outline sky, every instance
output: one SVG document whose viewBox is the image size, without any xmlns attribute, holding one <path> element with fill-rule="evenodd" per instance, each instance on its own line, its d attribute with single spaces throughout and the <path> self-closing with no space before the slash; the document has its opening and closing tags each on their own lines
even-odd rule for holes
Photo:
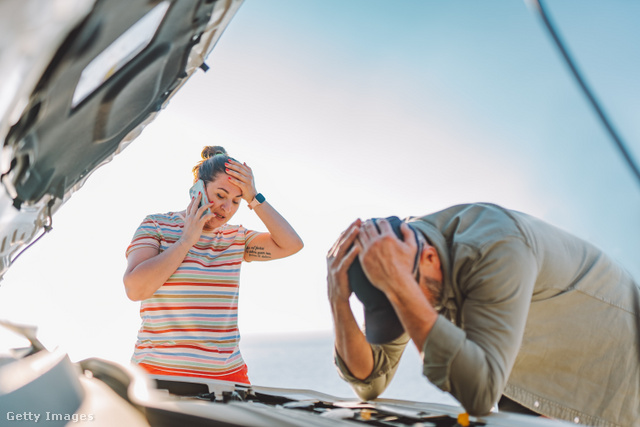
<svg viewBox="0 0 640 427">
<path fill-rule="evenodd" d="M 122 283 L 127 245 L 146 214 L 182 210 L 188 205 L 192 169 L 205 145 L 223 145 L 232 156 L 252 166 L 258 191 L 291 223 L 306 244 L 302 252 L 281 261 L 245 263 L 241 274 L 240 333 L 261 335 L 331 331 L 332 325 L 326 294 L 326 254 L 341 231 L 357 218 L 424 215 L 458 203 L 489 202 L 535 215 L 598 245 L 639 278 L 640 186 L 635 182 L 561 60 L 537 16 L 522 2 L 489 1 L 351 0 L 245 0 L 208 59 L 209 72 L 198 71 L 138 139 L 109 164 L 97 170 L 53 218 L 53 230 L 19 258 L 0 283 L 0 317 L 16 322 L 38 325 L 40 338 L 49 347 L 61 346 L 76 361 L 93 355 L 121 362 L 129 361 L 139 324 L 138 303 L 127 300 Z M 596 93 L 636 155 L 640 159 L 640 89 L 637 78 L 639 4 L 623 1 L 594 2 L 556 1 L 549 10 Z M 265 228 L 244 203 L 230 222 L 266 232 Z"/>
</svg>

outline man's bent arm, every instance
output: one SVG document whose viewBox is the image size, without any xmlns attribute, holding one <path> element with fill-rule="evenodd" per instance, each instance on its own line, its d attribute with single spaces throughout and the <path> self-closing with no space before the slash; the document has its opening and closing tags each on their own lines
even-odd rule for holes
<svg viewBox="0 0 640 427">
<path fill-rule="evenodd" d="M 371 374 L 368 378 L 361 380 L 353 376 L 336 350 L 335 355 L 335 362 L 341 378 L 348 382 L 359 397 L 364 401 L 375 399 L 384 392 L 392 380 L 397 370 L 403 352 L 409 340 L 409 336 L 405 333 L 398 338 L 388 343 L 379 345 L 370 345 L 373 356 L 373 370 Z"/>
<path fill-rule="evenodd" d="M 343 379 L 350 383 L 360 398 L 364 400 L 374 399 L 386 389 L 396 370 L 401 355 L 409 338 L 404 335 L 388 345 L 378 346 L 371 346 L 358 326 L 350 307 L 350 298 L 352 294 L 348 281 L 347 271 L 357 255 L 360 247 L 354 243 L 359 232 L 361 222 L 358 218 L 340 236 L 327 255 L 328 278 L 328 294 L 333 317 L 335 334 L 336 364 Z"/>
<path fill-rule="evenodd" d="M 374 362 L 372 351 L 370 346 L 361 330 L 359 328 L 351 310 L 349 300 L 342 300 L 338 301 L 330 301 L 334 324 L 336 351 L 352 375 L 358 379 L 363 380 L 370 376 L 373 370 Z"/>
<path fill-rule="evenodd" d="M 393 306 L 406 332 L 407 332 L 422 355 L 424 344 L 439 315 L 434 307 L 430 304 L 426 297 L 411 275 L 407 275 L 399 278 L 395 286 L 388 290 L 386 294 Z"/>
<path fill-rule="evenodd" d="M 461 317 L 464 321 L 463 329 L 439 315 L 431 322 L 431 312 L 422 312 L 421 301 L 408 299 L 409 293 L 404 294 L 401 287 L 390 298 L 404 326 L 423 354 L 425 376 L 435 385 L 453 395 L 469 413 L 476 415 L 488 413 L 502 394 L 519 349 L 523 334 L 536 275 L 536 262 L 529 248 L 518 238 L 504 240 L 487 251 L 462 257 L 469 265 L 458 269 L 457 279 L 462 293 Z"/>
</svg>

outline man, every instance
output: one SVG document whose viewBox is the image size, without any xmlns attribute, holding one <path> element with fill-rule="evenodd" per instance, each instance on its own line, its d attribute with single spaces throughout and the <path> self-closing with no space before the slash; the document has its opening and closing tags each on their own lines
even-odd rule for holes
<svg viewBox="0 0 640 427">
<path fill-rule="evenodd" d="M 488 204 L 458 205 L 427 216 L 398 220 L 356 221 L 343 233 L 328 254 L 328 291 L 335 327 L 336 364 L 342 377 L 349 382 L 362 400 L 375 399 L 390 383 L 406 344 L 411 338 L 423 357 L 423 374 L 435 385 L 453 395 L 470 414 L 487 414 L 500 399 L 499 408 L 517 407 L 529 412 L 585 424 L 604 426 L 640 425 L 640 375 L 638 343 L 638 305 L 640 290 L 630 275 L 594 246 L 531 216 Z M 356 323 L 349 304 L 352 287 L 365 306 L 366 337 Z M 385 301 L 370 297 L 378 290 Z M 364 274 L 359 280 L 356 268 L 361 268 Z"/>
</svg>

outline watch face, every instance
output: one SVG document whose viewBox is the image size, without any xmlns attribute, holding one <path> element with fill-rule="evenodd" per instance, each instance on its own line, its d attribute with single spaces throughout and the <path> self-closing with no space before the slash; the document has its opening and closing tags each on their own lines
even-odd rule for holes
<svg viewBox="0 0 640 427">
<path fill-rule="evenodd" d="M 260 193 L 258 193 L 257 195 L 256 193 L 255 200 L 256 200 L 260 203 L 262 203 L 266 200 L 264 196 Z"/>
</svg>

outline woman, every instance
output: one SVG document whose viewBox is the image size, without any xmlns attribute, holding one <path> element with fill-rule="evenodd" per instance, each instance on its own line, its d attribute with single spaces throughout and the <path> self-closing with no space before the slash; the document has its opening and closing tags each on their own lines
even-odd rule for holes
<svg viewBox="0 0 640 427">
<path fill-rule="evenodd" d="M 127 295 L 132 301 L 141 301 L 142 326 L 139 331 L 132 361 L 153 374 L 200 377 L 231 381 L 249 384 L 247 369 L 239 350 L 239 336 L 237 322 L 237 309 L 240 266 L 242 261 L 279 259 L 297 253 L 304 245 L 293 228 L 256 190 L 251 168 L 229 157 L 223 147 L 204 147 L 201 161 L 193 169 L 196 184 L 201 179 L 204 183 L 204 194 L 195 194 L 185 211 L 148 215 L 136 232 L 127 251 L 128 266 L 123 278 Z M 238 209 L 241 199 L 245 199 L 269 231 L 262 233 L 227 224 Z M 211 201 L 200 206 L 201 199 Z"/>
</svg>

